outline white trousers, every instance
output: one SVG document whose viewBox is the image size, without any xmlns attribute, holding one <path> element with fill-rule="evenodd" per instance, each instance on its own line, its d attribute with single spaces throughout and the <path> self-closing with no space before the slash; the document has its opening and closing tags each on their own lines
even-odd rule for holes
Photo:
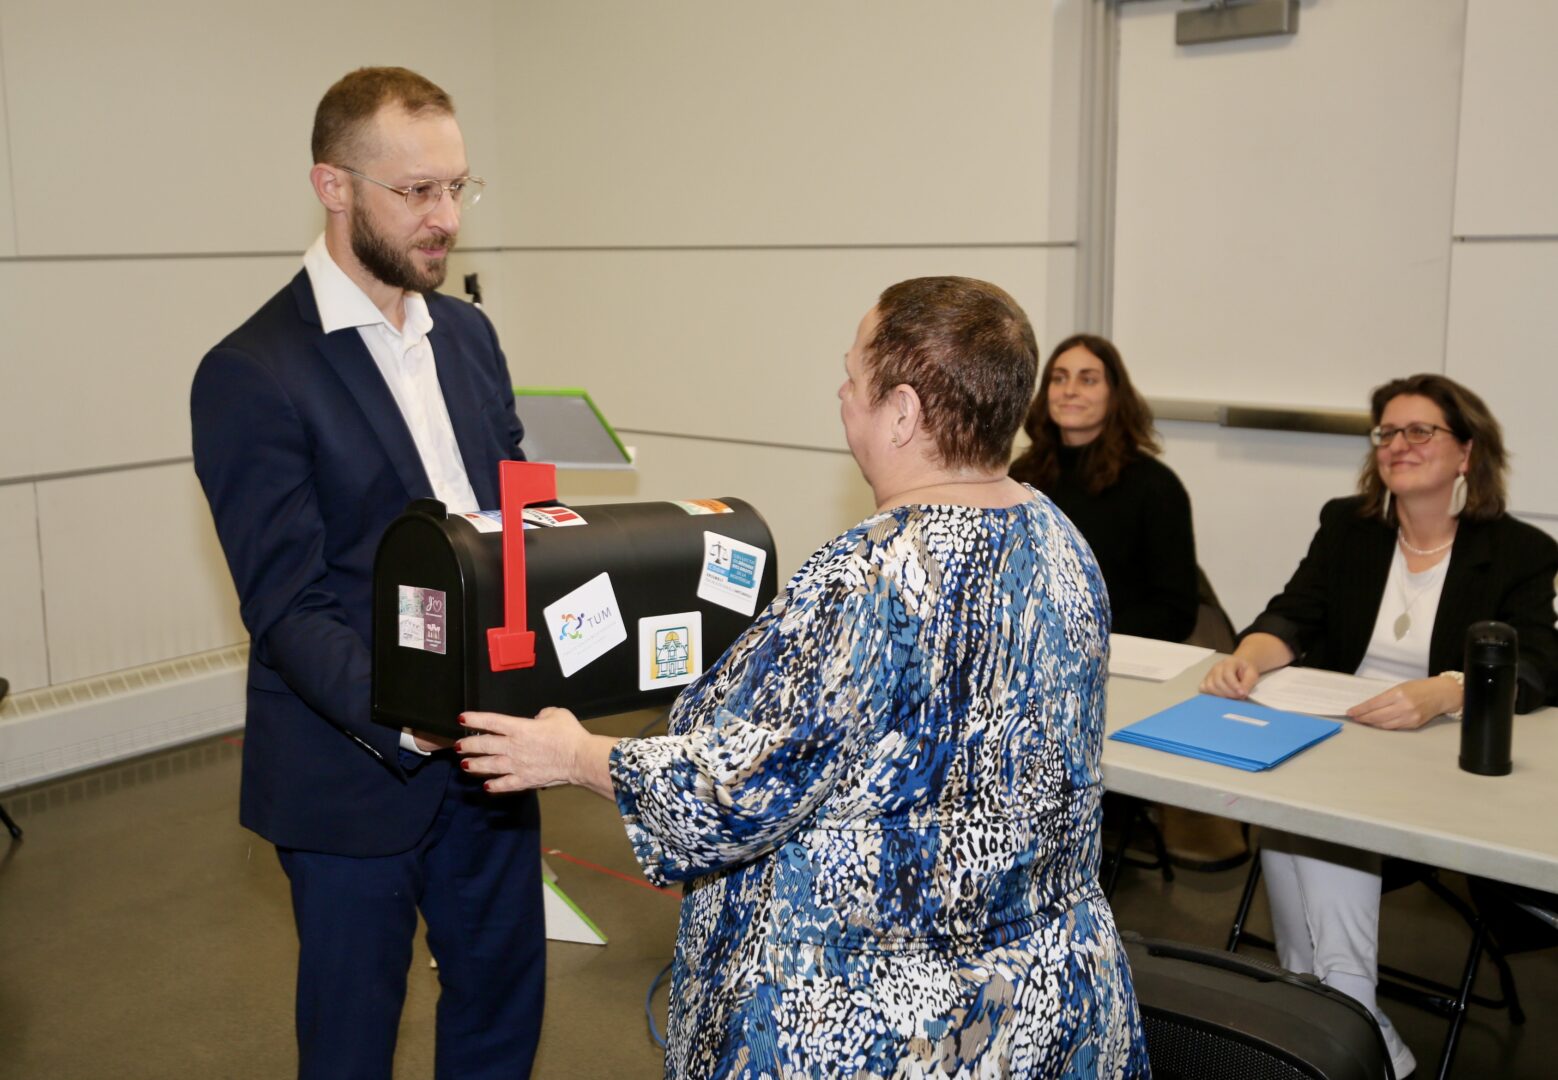
<svg viewBox="0 0 1558 1080">
<path fill-rule="evenodd" d="M 1291 971 L 1316 975 L 1322 982 L 1362 1003 L 1379 1023 L 1398 1076 L 1405 1076 L 1416 1063 L 1377 1002 L 1379 923 L 1381 888 L 1381 856 L 1332 843 L 1263 829 L 1261 858 L 1280 966 Z"/>
<path fill-rule="evenodd" d="M 1268 830 L 1262 833 L 1262 861 L 1280 965 L 1292 971 L 1313 974 L 1328 984 L 1333 973 L 1367 980 L 1371 1000 L 1377 972 L 1381 885 L 1380 856 L 1344 846 Z"/>
</svg>

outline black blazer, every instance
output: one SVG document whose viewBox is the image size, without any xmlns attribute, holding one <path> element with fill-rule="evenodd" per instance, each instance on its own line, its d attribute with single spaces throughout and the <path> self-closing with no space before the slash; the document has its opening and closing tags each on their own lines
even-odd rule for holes
<svg viewBox="0 0 1558 1080">
<path fill-rule="evenodd" d="M 1430 640 L 1429 675 L 1463 668 L 1464 632 L 1472 622 L 1496 618 L 1518 631 L 1520 654 L 1517 711 L 1526 712 L 1543 705 L 1558 687 L 1558 635 L 1555 631 L 1554 580 L 1558 572 L 1558 543 L 1539 529 L 1506 515 L 1489 522 L 1462 521 L 1452 550 Z M 1257 631 L 1273 634 L 1288 644 L 1300 665 L 1351 673 L 1362 663 L 1376 621 L 1396 543 L 1396 529 L 1376 519 L 1359 517 L 1360 496 L 1332 500 L 1322 508 L 1319 528 L 1306 555 L 1284 589 L 1241 636 Z"/>
<path fill-rule="evenodd" d="M 240 812 L 241 823 L 280 846 L 362 857 L 399 853 L 417 843 L 434 817 L 455 762 L 439 753 L 407 769 L 400 758 L 399 732 L 370 720 L 371 583 L 374 557 L 382 531 L 414 499 L 434 496 L 412 437 L 382 375 L 355 327 L 324 333 L 306 270 L 205 356 L 194 378 L 191 401 L 195 471 L 205 489 L 251 639 Z M 491 325 L 477 308 L 454 298 L 432 293 L 426 299 L 435 324 L 430 334 L 438 377 L 468 479 L 483 508 L 498 505 L 498 461 L 519 457 L 520 428 L 507 366 Z M 493 814 L 521 814 L 523 799 Z"/>
</svg>

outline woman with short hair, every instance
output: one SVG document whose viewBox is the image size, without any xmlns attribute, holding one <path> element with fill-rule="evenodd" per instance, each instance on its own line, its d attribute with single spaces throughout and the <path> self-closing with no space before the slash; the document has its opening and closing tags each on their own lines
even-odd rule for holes
<svg viewBox="0 0 1558 1080">
<path fill-rule="evenodd" d="M 1146 1076 L 1149 1067 L 1125 954 L 1098 883 L 1100 766 L 1107 642 L 1102 584 L 1087 546 L 1047 499 L 1004 475 L 1012 441 L 1031 397 L 1038 350 L 1022 309 L 998 287 L 964 278 L 921 278 L 889 287 L 859 324 L 838 396 L 846 441 L 877 501 L 877 513 L 814 552 L 744 635 L 675 702 L 668 736 L 619 740 L 588 734 L 566 710 L 543 710 L 533 721 L 469 713 L 460 751 L 495 792 L 573 782 L 615 799 L 642 867 L 654 883 L 687 882 L 673 971 L 667 1076 Z"/>
</svg>

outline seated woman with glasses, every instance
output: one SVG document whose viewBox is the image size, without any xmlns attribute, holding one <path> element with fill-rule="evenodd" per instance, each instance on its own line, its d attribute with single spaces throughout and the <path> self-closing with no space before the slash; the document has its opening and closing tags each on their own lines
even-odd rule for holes
<svg viewBox="0 0 1558 1080">
<path fill-rule="evenodd" d="M 1458 717 L 1463 697 L 1461 672 L 1464 633 L 1473 622 L 1496 618 L 1519 632 L 1518 712 L 1540 707 L 1558 683 L 1558 637 L 1554 625 L 1554 577 L 1558 570 L 1558 544 L 1547 534 L 1506 514 L 1505 506 L 1506 457 L 1500 427 L 1479 396 L 1444 376 L 1423 373 L 1384 384 L 1372 393 L 1373 447 L 1359 478 L 1359 494 L 1327 503 L 1308 552 L 1285 588 L 1243 634 L 1233 655 L 1213 666 L 1200 687 L 1204 692 L 1243 699 L 1262 674 L 1293 663 L 1387 680 L 1396 685 L 1350 710 L 1349 719 L 1383 729 L 1414 729 L 1440 715 Z M 1379 1021 L 1400 1078 L 1416 1064 L 1376 1001 L 1380 857 L 1333 844 L 1266 832 L 1261 856 L 1281 964 L 1292 971 L 1309 972 L 1367 1005 Z"/>
</svg>

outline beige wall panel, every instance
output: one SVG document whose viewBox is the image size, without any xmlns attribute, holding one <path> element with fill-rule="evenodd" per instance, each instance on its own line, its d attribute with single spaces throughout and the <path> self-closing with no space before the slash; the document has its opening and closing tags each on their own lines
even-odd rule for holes
<svg viewBox="0 0 1558 1080">
<path fill-rule="evenodd" d="M 189 466 L 170 466 L 47 482 L 37 486 L 52 681 L 59 683 L 241 642 L 248 638 L 238 617 L 236 596 L 198 484 Z"/>
<path fill-rule="evenodd" d="M 1048 183 L 1053 4 L 1003 0 L 950 4 L 935 0 L 802 0 L 780 5 L 698 0 L 656 5 L 635 0 L 540 0 L 501 7 L 500 23 L 507 54 L 500 68 L 507 245 L 700 245 L 1029 242 L 1073 237 L 1049 235 Z"/>
<path fill-rule="evenodd" d="M 8 335 L 6 363 L 0 365 L 0 479 L 168 459 L 189 454 L 188 392 L 194 371 L 204 353 L 259 308 L 301 268 L 300 255 L 259 258 L 0 262 L 0 305 Z M 454 259 L 445 291 L 463 297 L 463 274 L 479 271 L 492 317 L 502 323 L 501 259 L 495 254 L 476 252 Z M 83 298 L 90 298 L 91 318 L 82 318 Z"/>
<path fill-rule="evenodd" d="M 1558 39 L 1558 5 L 1548 0 L 1473 0 L 1468 9 L 1455 202 L 1454 230 L 1457 235 L 1501 235 L 1558 234 L 1558 141 L 1552 138 L 1553 101 L 1558 98 L 1558 67 L 1553 64 L 1553 42 Z"/>
<path fill-rule="evenodd" d="M 48 683 L 48 666 L 42 596 L 42 578 L 39 556 L 35 491 L 31 484 L 0 486 L 0 613 L 0 676 L 9 680 L 13 693 L 44 686 Z"/>
<path fill-rule="evenodd" d="M 1358 407 L 1371 386 L 1396 373 L 1441 366 L 1446 301 L 1464 1 L 1371 0 L 1363 2 L 1304 4 L 1300 33 L 1290 38 L 1187 48 L 1174 46 L 1174 19 L 1183 3 L 1128 4 L 1121 8 L 1114 332 L 1137 381 L 1151 395 Z"/>
<path fill-rule="evenodd" d="M 456 250 L 449 260 L 449 271 L 441 292 L 463 300 L 471 300 L 464 287 L 465 276 L 477 273 L 483 298 L 483 310 L 500 331 L 507 322 L 504 300 L 506 291 L 503 286 L 505 262 L 501 253 L 490 251 L 473 252 Z M 509 343 L 500 340 L 500 344 L 509 347 Z"/>
<path fill-rule="evenodd" d="M 514 378 L 519 384 L 585 386 L 615 426 L 637 430 L 843 449 L 835 392 L 843 379 L 843 358 L 859 320 L 887 284 L 925 274 L 962 274 L 990 280 L 1009 290 L 1030 314 L 1041 341 L 1047 340 L 1043 318 L 1053 262 L 1069 275 L 1074 261 L 1068 249 L 897 249 L 826 251 L 693 251 L 506 252 L 503 336 Z"/>
<path fill-rule="evenodd" d="M 844 451 L 801 450 L 688 438 L 630 435 L 625 440 L 638 452 L 635 472 L 559 472 L 559 498 L 573 505 L 730 496 L 746 500 L 762 514 L 774 535 L 781 583 L 821 544 L 874 512 L 873 498 L 850 454 Z"/>
<path fill-rule="evenodd" d="M 0 54 L 0 256 L 16 255 L 15 215 L 11 177 L 10 152 L 10 138 L 6 89 L 4 56 Z"/>
<path fill-rule="evenodd" d="M 1237 629 L 1245 628 L 1287 581 L 1302 558 L 1317 527 L 1320 508 L 1327 500 L 1352 493 L 1367 443 L 1364 438 L 1297 433 L 1227 429 L 1208 424 L 1163 422 L 1157 424 L 1165 446 L 1162 459 L 1182 480 L 1191 498 L 1198 559 Z"/>
<path fill-rule="evenodd" d="M 1558 401 L 1558 310 L 1552 299 L 1558 292 L 1558 242 L 1457 244 L 1454 251 L 1445 372 L 1478 392 L 1502 424 L 1511 460 L 1510 495 L 1513 509 L 1522 512 L 1558 516 L 1558 427 L 1554 421 L 1554 403 Z"/>
<path fill-rule="evenodd" d="M 133 5 L 106 0 L 0 0 L 0 30 L 9 95 L 11 150 L 17 212 L 17 246 L 21 254 L 268 252 L 302 250 L 318 229 L 318 212 L 307 181 L 312 113 L 326 87 L 350 69 L 368 64 L 399 64 L 419 69 L 451 92 L 460 111 L 474 166 L 498 181 L 493 3 L 482 0 L 444 11 L 410 0 L 339 4 L 281 0 L 260 4 L 213 4 L 187 0 L 151 0 Z M 467 242 L 481 242 L 479 221 L 467 233 Z"/>
<path fill-rule="evenodd" d="M 35 475 L 184 456 L 189 453 L 188 391 L 201 355 L 257 309 L 301 267 L 297 256 L 271 258 L 0 262 L 0 296 L 7 336 L 7 362 L 0 366 L 0 477 Z"/>
</svg>

